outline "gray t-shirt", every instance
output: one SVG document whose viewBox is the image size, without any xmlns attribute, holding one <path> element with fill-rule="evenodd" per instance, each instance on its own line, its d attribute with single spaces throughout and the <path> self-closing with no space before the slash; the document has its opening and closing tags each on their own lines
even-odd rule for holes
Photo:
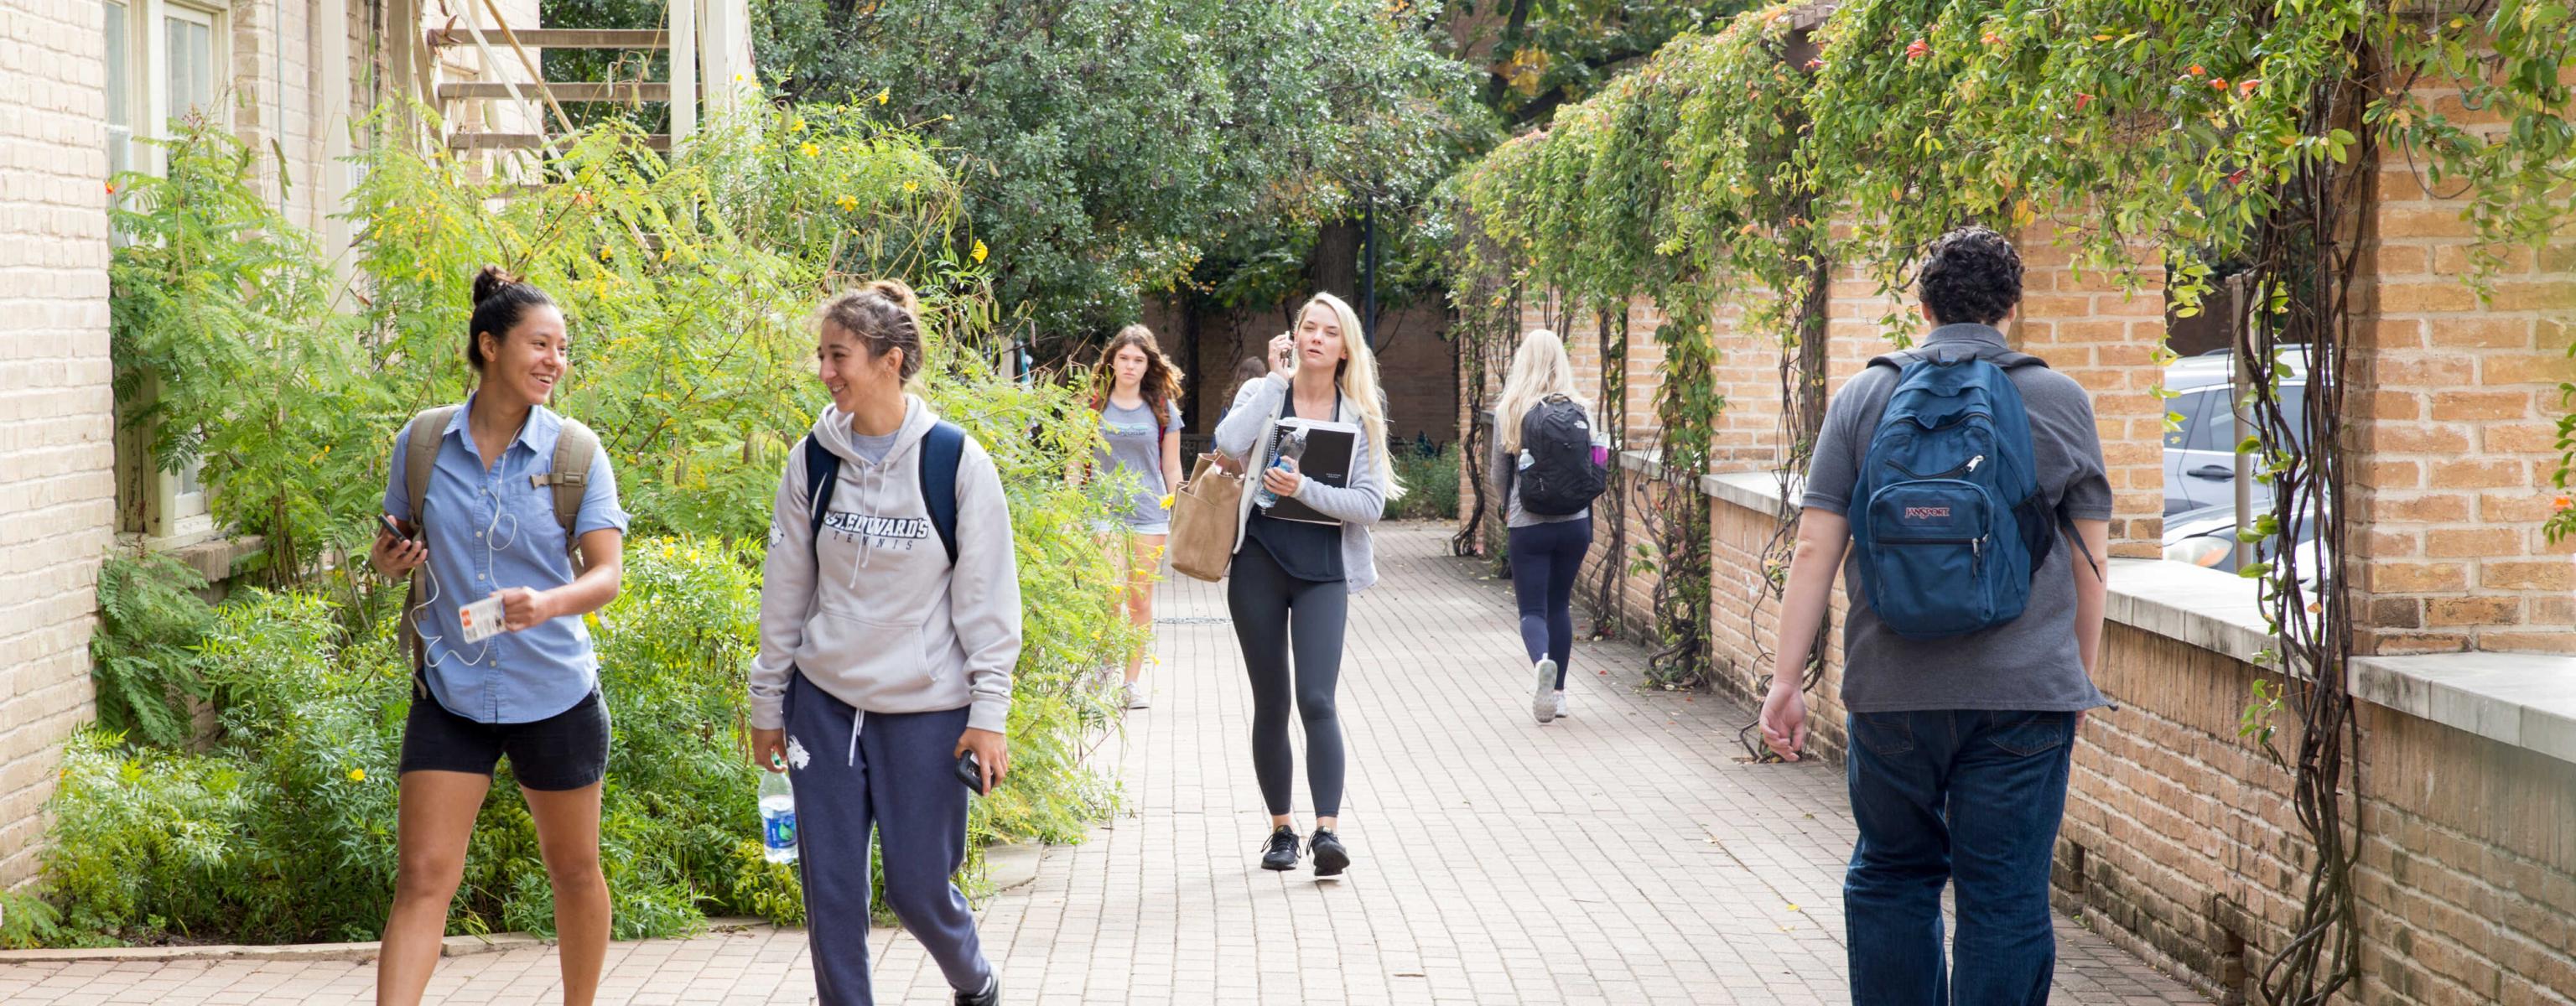
<svg viewBox="0 0 2576 1006">
<path fill-rule="evenodd" d="M 872 464 L 881 464 L 894 445 L 901 433 L 898 431 L 880 436 L 875 436 L 860 434 L 853 431 L 849 437 L 849 443 L 853 451 Z"/>
<path fill-rule="evenodd" d="M 1960 636 L 1928 640 L 1906 639 L 1888 630 L 1871 609 L 1860 584 L 1856 549 L 1842 570 L 1851 602 L 1844 629 L 1846 663 L 1842 693 L 1844 707 L 1854 713 L 1952 709 L 2076 711 L 2107 705 L 2085 672 L 2074 630 L 2076 602 L 2072 562 L 2086 561 L 2064 527 L 2033 581 L 2025 612 L 2011 623 Z M 2053 511 L 2066 520 L 2108 520 L 2113 505 L 2090 398 L 2078 383 L 2057 371 L 2033 366 L 2007 372 L 2024 401 L 2031 429 L 2037 482 Z M 1830 402 L 1804 488 L 1804 507 L 1846 515 L 1869 441 L 1899 379 L 1895 368 L 1871 367 L 1851 380 Z M 1924 344 L 1980 343 L 1999 351 L 2005 346 L 1998 331 L 1984 325 L 1947 325 L 1930 332 Z"/>
<path fill-rule="evenodd" d="M 1139 488 L 1119 516 L 1129 527 L 1153 527 L 1167 524 L 1171 516 L 1160 500 L 1169 491 L 1163 472 L 1162 440 L 1168 431 L 1177 430 L 1181 419 L 1178 403 L 1167 403 L 1169 423 L 1157 424 L 1150 406 L 1146 403 L 1124 408 L 1111 401 L 1100 412 L 1101 432 L 1106 447 L 1096 450 L 1092 469 L 1103 475 L 1122 470 L 1134 477 Z"/>
</svg>

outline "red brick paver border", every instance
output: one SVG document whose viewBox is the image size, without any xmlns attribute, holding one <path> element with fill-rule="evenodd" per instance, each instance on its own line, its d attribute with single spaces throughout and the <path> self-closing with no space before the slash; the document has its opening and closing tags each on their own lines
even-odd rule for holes
<svg viewBox="0 0 2576 1006">
<path fill-rule="evenodd" d="M 1128 714 L 1126 734 L 1102 753 L 1121 772 L 1130 809 L 1077 848 L 1050 851 L 1033 882 L 983 905 L 983 931 L 1013 1004 L 1847 1003 L 1839 886 L 1853 833 L 1838 771 L 1825 765 L 1747 765 L 1733 739 L 1749 712 L 1712 696 L 1637 691 L 1644 651 L 1616 642 L 1576 647 L 1571 718 L 1543 727 L 1531 722 L 1508 585 L 1483 577 L 1481 562 L 1447 557 L 1444 528 L 1408 524 L 1380 530 L 1381 586 L 1356 600 L 1340 700 L 1351 769 L 1343 828 L 1358 862 L 1342 881 L 1260 871 L 1254 863 L 1267 820 L 1248 763 L 1249 695 L 1218 587 L 1182 580 L 1164 588 L 1153 708 Z M 0 998 L 14 1006 L 107 1003 L 349 1003 L 369 1001 L 374 971 L 366 962 L 0 964 Z M 813 990 L 801 932 L 758 929 L 681 941 L 647 941 L 613 946 L 603 1002 L 637 1006 L 809 1003 Z M 2189 989 L 2062 920 L 2056 1001 L 2083 1004 L 2202 1003 Z M 433 1004 L 559 1003 L 551 953 L 517 949 L 444 961 L 431 991 Z M 872 940 L 881 1002 L 946 1003 L 950 992 L 913 942 L 883 931 Z M 1299 828 L 1309 828 L 1300 761 Z"/>
</svg>

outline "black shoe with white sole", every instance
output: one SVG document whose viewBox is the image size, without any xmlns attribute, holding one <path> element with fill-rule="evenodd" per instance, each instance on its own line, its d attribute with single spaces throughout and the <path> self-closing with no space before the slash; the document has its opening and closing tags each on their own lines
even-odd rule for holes
<svg viewBox="0 0 2576 1006">
<path fill-rule="evenodd" d="M 1309 851 L 1313 857 L 1316 877 L 1323 878 L 1338 876 L 1350 865 L 1351 858 L 1347 850 L 1334 831 L 1320 828 L 1310 838 Z"/>
<path fill-rule="evenodd" d="M 1262 868 L 1274 871 L 1286 871 L 1294 868 L 1299 858 L 1298 845 L 1298 836 L 1290 825 L 1278 825 L 1269 838 L 1266 850 L 1261 861 Z"/>
<path fill-rule="evenodd" d="M 954 1002 L 959 1006 L 999 1006 L 1001 999 L 999 988 L 998 975 L 989 978 L 985 989 L 979 993 L 958 992 Z"/>
</svg>

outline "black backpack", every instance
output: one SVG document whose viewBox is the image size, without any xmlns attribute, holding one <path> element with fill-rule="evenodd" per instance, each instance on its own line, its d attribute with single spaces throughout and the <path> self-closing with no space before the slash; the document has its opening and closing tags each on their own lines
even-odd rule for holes
<svg viewBox="0 0 2576 1006">
<path fill-rule="evenodd" d="M 1517 474 L 1521 506 L 1528 513 L 1549 516 L 1565 516 L 1583 511 L 1606 489 L 1606 470 L 1595 463 L 1592 430 L 1585 407 L 1563 395 L 1549 397 L 1530 409 L 1522 419 L 1521 444 L 1533 462 Z"/>
</svg>

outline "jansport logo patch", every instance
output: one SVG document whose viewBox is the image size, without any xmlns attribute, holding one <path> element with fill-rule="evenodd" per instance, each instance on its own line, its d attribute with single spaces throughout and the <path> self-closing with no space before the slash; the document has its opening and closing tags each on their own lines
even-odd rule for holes
<svg viewBox="0 0 2576 1006">
<path fill-rule="evenodd" d="M 1922 506 L 1905 508 L 1904 519 L 1913 520 L 1948 518 L 1951 514 L 1951 508 L 1947 506 Z"/>
</svg>

